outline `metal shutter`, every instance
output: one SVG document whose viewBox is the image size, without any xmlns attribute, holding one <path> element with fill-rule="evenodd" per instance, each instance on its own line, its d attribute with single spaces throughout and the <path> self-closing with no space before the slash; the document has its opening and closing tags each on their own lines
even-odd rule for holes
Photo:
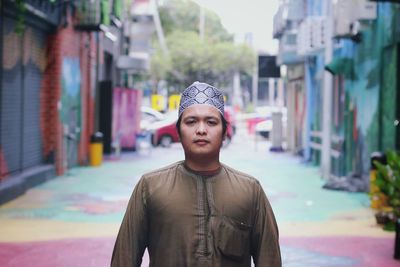
<svg viewBox="0 0 400 267">
<path fill-rule="evenodd" d="M 22 160 L 22 167 L 23 169 L 41 164 L 42 162 L 42 147 L 40 125 L 40 94 L 43 66 L 45 44 L 44 44 L 46 36 L 44 32 L 30 27 L 25 33 L 24 40 L 24 58 L 27 58 L 27 62 L 24 62 L 23 77 L 23 108 L 23 120 L 22 131 L 23 135 L 22 142 L 23 149 Z"/>
<path fill-rule="evenodd" d="M 3 64 L 2 69 L 3 73 L 0 102 L 0 146 L 5 160 L 6 170 L 3 169 L 1 175 L 10 174 L 21 171 L 27 168 L 40 165 L 43 161 L 40 126 L 40 92 L 44 54 L 45 40 L 46 36 L 44 31 L 27 26 L 24 35 L 19 35 L 14 32 L 15 21 L 6 15 L 3 19 Z"/>
<path fill-rule="evenodd" d="M 21 154 L 22 134 L 21 130 L 22 122 L 21 117 L 22 119 L 22 73 L 21 48 L 22 38 L 14 32 L 14 28 L 15 22 L 6 16 L 3 20 L 4 24 L 3 29 L 3 73 L 1 93 L 1 125 L 0 142 L 4 157 L 7 169 L 2 172 L 11 173 L 19 170 L 21 165 Z"/>
</svg>

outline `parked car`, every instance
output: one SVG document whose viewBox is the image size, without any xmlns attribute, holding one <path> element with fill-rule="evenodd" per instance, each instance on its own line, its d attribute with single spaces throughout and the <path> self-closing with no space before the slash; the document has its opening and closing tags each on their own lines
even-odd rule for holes
<svg viewBox="0 0 400 267">
<path fill-rule="evenodd" d="M 169 147 L 173 143 L 180 142 L 178 133 L 176 129 L 176 123 L 177 121 L 176 112 L 168 116 L 163 120 L 155 122 L 151 124 L 146 128 L 152 133 L 152 142 L 154 146 L 160 145 L 164 147 Z M 227 119 L 228 123 L 227 133 L 227 137 L 224 142 L 223 147 L 227 146 L 231 141 L 234 134 L 233 127 L 234 124 L 230 123 L 233 117 L 229 111 L 225 111 L 224 117 Z"/>
<path fill-rule="evenodd" d="M 152 144 L 155 146 L 161 145 L 163 147 L 169 147 L 172 143 L 176 143 L 180 141 L 178 133 L 176 129 L 176 123 L 177 119 L 172 120 L 166 119 L 166 120 L 153 123 L 149 128 L 152 133 Z"/>
<path fill-rule="evenodd" d="M 165 120 L 165 115 L 162 113 L 152 108 L 145 106 L 141 106 L 141 110 L 140 108 L 141 114 L 140 127 L 141 131 L 146 130 L 149 125 L 155 122 Z"/>
</svg>

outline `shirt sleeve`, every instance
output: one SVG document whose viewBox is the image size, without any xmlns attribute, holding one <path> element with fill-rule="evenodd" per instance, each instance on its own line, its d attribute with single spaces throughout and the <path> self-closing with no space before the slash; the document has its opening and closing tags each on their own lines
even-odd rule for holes
<svg viewBox="0 0 400 267">
<path fill-rule="evenodd" d="M 116 267 L 135 266 L 140 267 L 141 265 L 143 255 L 147 245 L 147 221 L 145 185 L 145 180 L 142 178 L 136 186 L 129 201 L 114 247 L 111 262 L 111 267 Z"/>
<path fill-rule="evenodd" d="M 255 266 L 258 267 L 278 267 L 282 266 L 279 242 L 279 235 L 276 220 L 273 211 L 264 191 L 259 183 L 257 183 L 255 206 L 255 218 L 252 232 L 251 243 L 251 251 Z"/>
</svg>

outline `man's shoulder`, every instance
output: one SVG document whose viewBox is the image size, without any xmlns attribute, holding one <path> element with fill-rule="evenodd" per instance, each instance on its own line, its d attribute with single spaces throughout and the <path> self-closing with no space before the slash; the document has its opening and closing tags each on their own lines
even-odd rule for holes
<svg viewBox="0 0 400 267">
<path fill-rule="evenodd" d="M 143 178 L 146 179 L 157 176 L 157 177 L 161 175 L 166 174 L 172 171 L 177 169 L 181 164 L 182 166 L 183 161 L 179 161 L 169 165 L 156 169 L 143 174 Z"/>
<path fill-rule="evenodd" d="M 234 175 L 237 178 L 243 181 L 243 182 L 254 183 L 259 184 L 259 181 L 253 176 L 247 173 L 240 171 L 229 166 L 225 164 L 222 164 L 222 165 L 228 174 Z"/>
</svg>

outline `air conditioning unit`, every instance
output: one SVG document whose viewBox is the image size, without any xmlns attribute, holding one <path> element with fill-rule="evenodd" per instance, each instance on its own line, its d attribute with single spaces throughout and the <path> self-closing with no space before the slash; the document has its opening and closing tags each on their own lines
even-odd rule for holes
<svg viewBox="0 0 400 267">
<path fill-rule="evenodd" d="M 285 29 L 286 23 L 286 19 L 284 18 L 284 14 L 286 6 L 285 4 L 282 4 L 279 8 L 277 12 L 274 16 L 273 21 L 273 38 L 275 38 L 279 39 L 282 35 Z"/>
<path fill-rule="evenodd" d="M 319 16 L 311 16 L 303 20 L 299 27 L 298 40 L 298 51 L 299 55 L 308 55 L 317 52 L 321 49 L 325 47 L 326 23 L 326 18 Z"/>
<path fill-rule="evenodd" d="M 298 30 L 298 34 L 297 38 L 298 40 L 297 53 L 300 55 L 305 55 L 309 53 L 312 48 L 312 37 L 313 39 L 312 32 L 312 26 L 311 22 L 309 18 L 305 18 L 299 26 Z"/>
<path fill-rule="evenodd" d="M 372 20 L 376 19 L 377 15 L 377 5 L 376 3 L 365 0 L 356 0 L 357 3 L 356 6 L 357 9 L 355 13 L 356 19 L 362 21 L 368 20 Z"/>
<path fill-rule="evenodd" d="M 377 4 L 366 0 L 337 0 L 334 6 L 334 36 L 337 37 L 348 38 L 352 38 L 360 33 L 362 26 L 363 22 L 376 19 L 377 15 Z"/>
<path fill-rule="evenodd" d="M 304 0 L 289 0 L 287 6 L 287 20 L 297 21 L 302 20 L 305 16 L 305 10 Z"/>
<path fill-rule="evenodd" d="M 337 0 L 337 1 L 334 5 L 334 36 L 337 37 L 346 37 L 351 35 L 351 26 L 353 22 L 355 19 L 354 17 L 356 9 L 355 6 L 356 6 L 354 1 L 350 0 Z"/>
<path fill-rule="evenodd" d="M 318 50 L 325 47 L 326 24 L 326 18 L 324 17 L 320 17 L 316 16 L 314 17 L 310 17 L 311 30 L 312 38 L 311 48 L 314 50 Z"/>
</svg>

